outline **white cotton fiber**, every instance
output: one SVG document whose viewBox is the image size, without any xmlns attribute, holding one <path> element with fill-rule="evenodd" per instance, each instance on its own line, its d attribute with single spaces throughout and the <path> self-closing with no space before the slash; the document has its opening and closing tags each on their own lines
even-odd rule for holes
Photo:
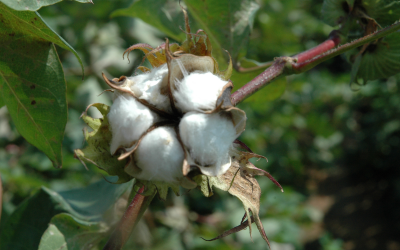
<svg viewBox="0 0 400 250">
<path fill-rule="evenodd" d="M 139 139 L 142 134 L 156 122 L 158 121 L 157 115 L 132 97 L 126 94 L 120 94 L 115 91 L 116 97 L 107 116 L 111 127 L 112 137 L 110 148 L 110 153 L 114 154 L 119 147 L 124 147 L 126 148 L 131 147 L 134 142 Z"/>
<path fill-rule="evenodd" d="M 181 69 L 184 76 L 182 80 L 175 82 L 176 90 L 172 92 L 175 99 L 177 108 L 183 112 L 183 113 L 193 111 L 212 110 L 216 108 L 216 102 L 223 88 L 228 82 L 223 80 L 219 77 L 210 72 L 205 72 L 195 71 L 188 74 L 184 66 L 180 63 L 179 65 Z"/>
<path fill-rule="evenodd" d="M 159 67 L 152 69 L 151 73 L 145 73 L 132 77 L 130 77 L 127 79 L 133 83 L 129 84 L 132 91 L 138 98 L 146 100 L 147 102 L 161 110 L 171 113 L 171 109 L 169 100 L 168 96 L 161 94 L 161 88 L 160 90 L 162 79 L 167 76 L 168 72 L 168 68 L 166 64 L 164 64 Z"/>
<path fill-rule="evenodd" d="M 158 181 L 173 182 L 177 183 L 183 177 L 182 168 L 184 156 L 184 152 L 178 140 L 174 129 L 170 127 L 159 127 L 146 135 L 141 142 L 134 154 L 135 165 L 142 170 L 139 175 L 134 176 L 139 179 Z"/>
<path fill-rule="evenodd" d="M 228 152 L 231 145 L 236 138 L 236 131 L 231 120 L 217 113 L 211 114 L 207 114 L 192 112 L 185 114 L 181 121 L 179 126 L 181 138 L 189 153 L 194 162 L 199 165 L 205 167 L 213 165 L 217 168 L 212 171 L 212 175 L 221 175 L 230 167 L 225 164 L 231 161 Z M 202 171 L 204 173 L 203 168 Z"/>
</svg>

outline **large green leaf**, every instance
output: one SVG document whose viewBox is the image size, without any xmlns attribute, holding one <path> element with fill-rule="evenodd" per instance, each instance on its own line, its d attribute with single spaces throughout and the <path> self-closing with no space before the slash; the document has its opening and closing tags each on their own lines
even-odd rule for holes
<svg viewBox="0 0 400 250">
<path fill-rule="evenodd" d="M 240 52 L 245 50 L 255 15 L 259 7 L 255 0 L 230 1 L 228 0 L 215 1 L 209 0 L 204 1 L 190 0 L 184 0 L 189 10 L 189 14 L 194 18 L 198 27 L 206 31 L 210 39 L 213 46 L 213 56 L 221 63 L 225 63 L 228 55 L 222 50 L 228 50 L 231 55 L 233 60 L 236 61 Z M 126 16 L 137 17 L 160 30 L 175 39 L 180 41 L 184 39 L 184 34 L 180 29 L 180 27 L 184 28 L 184 21 L 182 11 L 179 6 L 178 1 L 168 0 L 150 0 L 148 1 L 140 0 L 134 2 L 129 8 L 115 11 L 111 17 L 120 16 Z M 195 34 L 195 29 L 191 31 Z"/>
<path fill-rule="evenodd" d="M 81 250 L 85 249 L 90 250 L 101 241 L 105 239 L 105 228 L 101 226 L 98 222 L 89 222 L 80 220 L 66 213 L 62 213 L 53 217 L 47 229 L 43 235 L 38 250 Z"/>
<path fill-rule="evenodd" d="M 31 197 L 23 202 L 9 217 L 1 229 L 0 242 L 0 248 L 3 250 L 16 250 L 37 249 L 41 238 L 51 219 L 55 215 L 63 212 L 67 212 L 81 220 L 99 220 L 104 212 L 122 195 L 131 184 L 129 183 L 118 185 L 111 184 L 103 180 L 99 182 L 91 185 L 85 188 L 58 193 L 43 187 Z"/>
<path fill-rule="evenodd" d="M 102 181 L 94 183 L 83 189 L 77 189 L 60 192 L 60 194 L 69 205 L 71 209 L 69 211 L 80 218 L 93 221 L 94 220 L 100 220 L 103 214 L 111 205 L 115 203 L 120 196 L 132 185 L 132 181 L 127 183 L 119 184 L 113 184 L 103 180 Z M 110 177 L 110 180 L 116 181 L 117 177 Z"/>
<path fill-rule="evenodd" d="M 55 167 L 61 167 L 62 161 L 61 146 L 65 127 L 67 120 L 66 85 L 63 70 L 53 43 L 74 53 L 79 58 L 75 51 L 44 22 L 38 13 L 32 12 L 23 12 L 15 11 L 0 3 L 0 75 L 0 97 L 7 107 L 18 130 L 26 140 L 44 152 L 50 159 Z"/>
<path fill-rule="evenodd" d="M 195 0 L 185 0 L 186 5 L 200 28 L 206 31 L 213 45 L 213 53 L 219 62 L 223 62 L 223 50 L 228 50 L 234 62 L 238 60 L 239 54 L 245 51 L 248 42 L 248 38 L 252 27 L 255 15 L 259 7 L 255 0 L 243 0 L 239 1 L 223 0 L 218 1 L 210 0 L 205 0 L 201 1 Z"/>
<path fill-rule="evenodd" d="M 184 26 L 184 20 L 183 13 L 177 1 L 173 0 L 140 0 L 134 2 L 131 6 L 127 8 L 114 11 L 111 15 L 111 17 L 123 16 L 127 16 L 139 18 L 163 32 L 170 37 L 178 41 L 183 41 L 185 38 L 185 34 L 178 28 Z"/>
<path fill-rule="evenodd" d="M 353 5 L 352 1 L 348 0 L 342 1 L 344 0 L 324 0 L 321 11 L 322 13 L 322 20 L 327 23 L 327 24 L 332 26 L 336 26 L 343 21 L 348 14 L 349 9 L 350 11 L 350 6 L 354 6 Z"/>
<path fill-rule="evenodd" d="M 370 45 L 367 49 L 367 51 L 363 54 L 359 70 L 357 76 L 366 80 L 373 80 L 383 78 L 387 78 L 391 76 L 400 72 L 400 33 L 394 33 L 389 35 L 375 45 Z"/>
<path fill-rule="evenodd" d="M 23 202 L 8 219 L 3 228 L 1 228 L 0 242 L 2 250 L 16 250 L 37 249 L 41 236 L 46 229 L 50 220 L 54 215 L 68 210 L 68 205 L 59 194 L 46 188 L 42 188 L 31 197 Z"/>
<path fill-rule="evenodd" d="M 0 0 L 0 2 L 2 2 L 12 9 L 22 11 L 35 11 L 41 8 L 41 7 L 51 5 L 61 1 L 63 0 L 13 0 Z M 92 0 L 75 0 L 75 1 L 83 3 L 93 3 Z"/>
<path fill-rule="evenodd" d="M 378 1 L 374 0 L 363 0 L 362 3 L 362 7 L 366 9 L 366 14 L 376 20 L 383 28 L 387 26 L 392 24 L 400 19 L 400 1 L 388 0 L 382 0 Z"/>
<path fill-rule="evenodd" d="M 377 23 L 383 27 L 390 25 L 399 20 L 400 16 L 400 1 L 388 0 L 363 0 L 355 2 L 350 0 L 325 0 L 323 4 L 322 11 L 322 18 L 328 25 L 334 26 L 338 25 L 348 15 L 351 8 L 357 9 L 363 12 L 367 16 L 374 19 Z M 363 17 L 358 11 L 351 12 L 358 18 Z"/>
</svg>

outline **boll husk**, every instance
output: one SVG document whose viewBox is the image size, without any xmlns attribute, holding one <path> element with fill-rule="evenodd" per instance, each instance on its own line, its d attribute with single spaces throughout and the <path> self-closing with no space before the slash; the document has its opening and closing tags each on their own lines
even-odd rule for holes
<svg viewBox="0 0 400 250">
<path fill-rule="evenodd" d="M 90 119 L 84 113 L 83 118 L 94 131 L 84 135 L 90 146 L 83 150 L 75 150 L 76 156 L 81 160 L 93 163 L 109 173 L 118 175 L 120 183 L 134 177 L 136 186 L 146 186 L 143 195 L 154 195 L 156 191 L 161 198 L 165 200 L 169 187 L 179 194 L 179 186 L 190 189 L 199 187 L 205 196 L 211 196 L 213 186 L 229 192 L 237 197 L 243 202 L 248 220 L 239 225 L 242 229 L 255 221 L 264 239 L 268 242 L 258 215 L 260 190 L 254 175 L 265 175 L 279 185 L 268 173 L 253 166 L 248 160 L 253 157 L 263 158 L 250 152 L 244 152 L 237 149 L 238 138 L 245 128 L 246 122 L 246 113 L 232 105 L 230 95 L 233 86 L 229 79 L 232 72 L 232 61 L 226 71 L 220 71 L 217 63 L 211 55 L 211 44 L 205 32 L 200 30 L 195 34 L 191 34 L 185 10 L 186 40 L 182 45 L 166 43 L 156 48 L 146 44 L 136 44 L 127 49 L 126 53 L 136 49 L 142 50 L 153 68 L 137 67 L 143 73 L 133 76 L 110 79 L 103 77 L 114 93 L 112 107 L 103 108 L 103 119 Z M 117 159 L 124 164 L 115 164 Z"/>
</svg>

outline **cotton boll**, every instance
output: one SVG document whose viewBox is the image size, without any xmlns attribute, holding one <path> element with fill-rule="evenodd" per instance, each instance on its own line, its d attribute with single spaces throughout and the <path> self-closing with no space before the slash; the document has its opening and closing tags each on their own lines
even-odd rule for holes
<svg viewBox="0 0 400 250">
<path fill-rule="evenodd" d="M 180 81 L 175 82 L 176 89 L 173 93 L 176 103 L 176 107 L 183 112 L 197 111 L 208 110 L 212 110 L 216 108 L 216 102 L 223 88 L 228 82 L 223 80 L 217 76 L 210 72 L 205 72 L 195 71 L 187 75 L 186 71 L 182 66 L 182 71 L 185 77 Z"/>
<path fill-rule="evenodd" d="M 140 103 L 133 97 L 126 94 L 121 94 L 116 91 L 116 97 L 107 116 L 108 118 L 112 134 L 112 138 L 110 148 L 110 153 L 114 154 L 119 147 L 123 147 L 127 148 L 132 146 L 133 143 L 139 139 L 141 135 L 159 119 L 156 114 Z"/>
<path fill-rule="evenodd" d="M 231 120 L 229 118 L 222 116 L 218 113 L 211 114 L 207 114 L 192 112 L 188 112 L 182 119 L 179 126 L 181 139 L 188 151 L 193 162 L 200 166 L 202 166 L 201 171 L 205 174 L 213 176 L 223 174 L 230 166 L 230 162 L 229 149 L 236 138 L 236 131 Z"/>
<path fill-rule="evenodd" d="M 132 92 L 140 99 L 146 100 L 147 102 L 161 110 L 171 113 L 171 109 L 169 99 L 167 95 L 161 94 L 161 83 L 164 77 L 167 77 L 168 73 L 168 68 L 166 64 L 164 64 L 159 67 L 154 69 L 149 73 L 145 73 L 132 77 L 127 78 L 131 83 L 129 85 Z"/>
<path fill-rule="evenodd" d="M 184 156 L 184 152 L 178 140 L 174 129 L 170 127 L 159 127 L 149 133 L 143 138 L 134 154 L 134 164 L 142 170 L 140 172 L 135 174 L 134 177 L 145 180 L 172 182 L 178 183 L 179 179 L 183 177 L 182 168 Z"/>
</svg>

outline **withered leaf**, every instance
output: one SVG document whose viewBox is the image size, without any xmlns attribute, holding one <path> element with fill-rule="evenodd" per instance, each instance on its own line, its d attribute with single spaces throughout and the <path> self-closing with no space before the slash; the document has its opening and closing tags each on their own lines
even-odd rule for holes
<svg viewBox="0 0 400 250">
<path fill-rule="evenodd" d="M 251 234 L 251 221 L 255 222 L 260 233 L 264 240 L 269 244 L 269 242 L 264 230 L 263 226 L 259 217 L 259 211 L 261 191 L 260 187 L 255 178 L 244 174 L 240 169 L 241 167 L 238 161 L 233 161 L 232 165 L 226 173 L 220 176 L 214 177 L 204 176 L 196 179 L 204 195 L 209 197 L 213 186 L 225 191 L 227 191 L 238 198 L 243 204 L 248 219 L 247 222 L 250 229 L 250 236 Z M 233 229 L 224 233 L 222 237 L 224 237 L 239 230 Z M 238 229 L 244 229 L 243 225 L 240 225 Z M 207 182 L 204 178 L 208 180 Z"/>
</svg>

